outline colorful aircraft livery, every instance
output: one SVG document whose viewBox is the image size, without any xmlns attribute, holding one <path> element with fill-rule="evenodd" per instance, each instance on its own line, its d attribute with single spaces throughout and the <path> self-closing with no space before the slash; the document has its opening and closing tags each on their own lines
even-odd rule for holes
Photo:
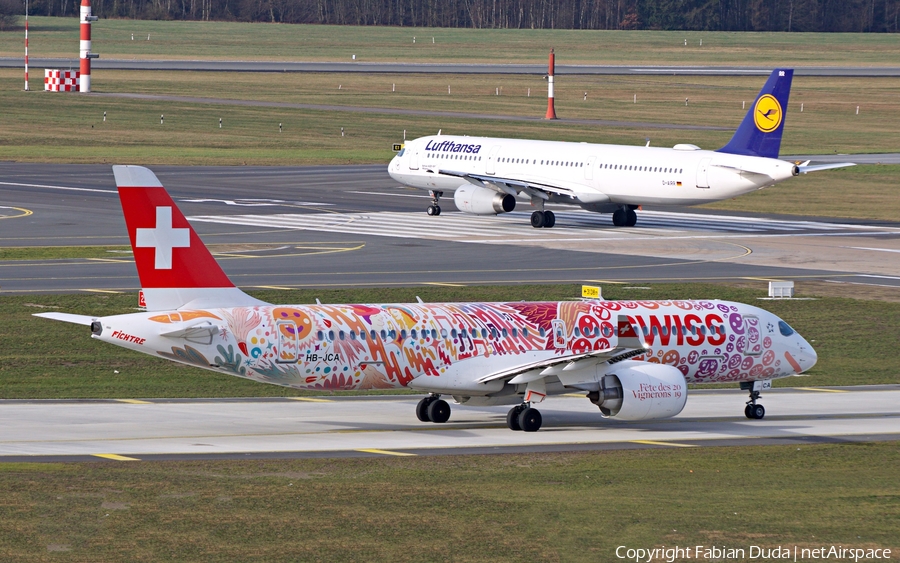
<svg viewBox="0 0 900 563">
<path fill-rule="evenodd" d="M 575 205 L 589 211 L 611 214 L 614 226 L 635 226 L 639 206 L 695 205 L 728 199 L 774 185 L 799 174 L 854 165 L 850 163 L 798 164 L 778 159 L 793 74 L 792 69 L 774 69 L 729 142 L 716 151 L 703 150 L 693 144 L 678 144 L 671 148 L 584 143 L 441 135 L 419 138 L 405 143 L 388 166 L 389 175 L 402 184 L 430 191 L 432 201 L 425 211 L 430 215 L 440 215 L 440 197 L 451 192 L 458 211 L 479 215 L 494 215 L 514 211 L 518 202 L 528 202 L 534 208 L 530 224 L 537 229 L 555 226 L 555 215 L 545 204 Z"/>
<path fill-rule="evenodd" d="M 688 383 L 738 382 L 751 393 L 744 414 L 751 419 L 765 415 L 758 394 L 776 378 L 800 374 L 816 363 L 816 352 L 787 323 L 767 311 L 743 304 L 711 300 L 611 301 L 596 299 L 556 302 L 273 305 L 254 299 L 232 285 L 154 175 L 147 168 L 116 166 L 114 170 L 148 312 L 96 318 L 62 313 L 42 313 L 37 316 L 89 325 L 94 338 L 174 361 L 250 379 L 300 389 L 353 390 L 411 387 L 428 393 L 415 412 L 421 421 L 446 422 L 451 412 L 443 394 L 462 404 L 513 404 L 506 421 L 512 430 L 536 431 L 543 424 L 536 406 L 549 394 L 580 392 L 600 408 L 600 415 L 627 420 L 643 420 L 676 416 L 686 403 Z"/>
</svg>

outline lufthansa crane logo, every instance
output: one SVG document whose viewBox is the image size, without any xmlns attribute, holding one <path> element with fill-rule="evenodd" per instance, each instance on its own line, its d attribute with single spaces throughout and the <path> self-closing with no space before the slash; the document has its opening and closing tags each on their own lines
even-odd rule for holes
<svg viewBox="0 0 900 563">
<path fill-rule="evenodd" d="M 783 114 L 781 105 L 775 97 L 769 94 L 765 94 L 757 100 L 754 110 L 754 118 L 755 124 L 759 130 L 765 133 L 769 133 L 777 129 L 781 123 Z"/>
</svg>

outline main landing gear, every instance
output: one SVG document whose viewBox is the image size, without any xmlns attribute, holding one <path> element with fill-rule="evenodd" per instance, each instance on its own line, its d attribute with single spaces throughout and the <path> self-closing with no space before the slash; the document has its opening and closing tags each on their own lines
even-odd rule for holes
<svg viewBox="0 0 900 563">
<path fill-rule="evenodd" d="M 625 226 L 632 227 L 636 225 L 637 217 L 634 209 L 628 206 L 617 209 L 612 216 L 612 221 L 614 226 L 621 227 Z"/>
<path fill-rule="evenodd" d="M 417 418 L 423 422 L 445 423 L 449 420 L 451 412 L 450 406 L 446 401 L 442 400 L 438 394 L 431 394 L 424 398 L 417 404 L 416 411 Z"/>
<path fill-rule="evenodd" d="M 510 430 L 516 431 L 535 432 L 539 430 L 542 424 L 542 417 L 540 413 L 537 409 L 531 407 L 529 403 L 523 403 L 512 408 L 507 415 L 507 425 Z"/>
<path fill-rule="evenodd" d="M 432 198 L 432 202 L 426 209 L 427 215 L 432 216 L 439 216 L 441 213 L 441 208 L 439 205 L 439 200 L 443 193 L 442 191 L 429 190 L 429 194 Z"/>
<path fill-rule="evenodd" d="M 755 382 L 741 382 L 741 390 L 748 390 L 750 393 L 750 400 L 746 402 L 744 413 L 748 419 L 762 420 L 765 415 L 765 409 L 763 405 L 756 403 L 760 398 L 761 391 L 764 387 L 764 384 L 768 384 L 764 388 L 771 388 L 771 382 L 766 382 L 757 381 Z"/>
<path fill-rule="evenodd" d="M 536 211 L 531 214 L 531 225 L 535 228 L 552 228 L 555 224 L 555 214 L 551 211 L 548 210 L 544 211 Z"/>
</svg>

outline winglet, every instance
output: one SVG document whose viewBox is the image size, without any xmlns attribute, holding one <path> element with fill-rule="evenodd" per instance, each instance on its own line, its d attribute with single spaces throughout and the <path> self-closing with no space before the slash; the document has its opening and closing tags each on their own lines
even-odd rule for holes
<svg viewBox="0 0 900 563">
<path fill-rule="evenodd" d="M 190 304 L 196 308 L 257 305 L 264 303 L 244 293 L 233 285 L 152 171 L 141 166 L 112 166 L 139 276 L 143 289 L 148 311 L 174 309 Z"/>
<path fill-rule="evenodd" d="M 724 153 L 771 158 L 778 158 L 784 126 L 793 74 L 793 69 L 775 69 L 761 90 L 729 143 L 716 151 Z"/>
</svg>

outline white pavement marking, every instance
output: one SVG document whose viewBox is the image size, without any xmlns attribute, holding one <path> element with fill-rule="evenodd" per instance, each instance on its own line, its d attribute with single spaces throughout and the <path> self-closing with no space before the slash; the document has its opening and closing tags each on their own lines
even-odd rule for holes
<svg viewBox="0 0 900 563">
<path fill-rule="evenodd" d="M 694 440 L 858 436 L 900 433 L 900 390 L 877 389 L 832 393 L 813 391 L 775 392 L 765 394 L 762 401 L 768 411 L 765 420 L 747 420 L 742 412 L 746 395 L 739 392 L 693 393 L 681 415 L 669 420 L 630 423 L 602 418 L 597 408 L 584 398 L 550 397 L 540 406 L 545 426 L 537 434 L 509 431 L 504 424 L 508 406 L 472 407 L 454 405 L 450 422 L 440 425 L 417 422 L 414 412 L 418 397 L 326 402 L 188 402 L 141 404 L 106 403 L 0 402 L 0 455 L 95 455 L 99 452 L 138 457 L 151 454 L 255 452 L 380 450 L 390 452 L 422 448 L 463 448 L 646 441 L 680 443 Z"/>
<path fill-rule="evenodd" d="M 46 185 L 21 183 L 5 182 L 0 182 L 0 185 L 23 187 L 28 187 L 52 189 L 60 190 L 73 191 L 96 192 L 102 193 L 117 194 L 117 190 L 111 190 L 97 189 Z"/>
<path fill-rule="evenodd" d="M 885 228 L 851 224 L 777 220 L 748 217 L 648 211 L 640 212 L 638 226 L 633 228 L 616 228 L 609 224 L 607 216 L 576 210 L 556 212 L 558 226 L 550 230 L 531 228 L 527 213 L 515 212 L 498 216 L 480 217 L 458 212 L 447 212 L 438 217 L 429 217 L 423 212 L 322 213 L 251 215 L 211 215 L 190 217 L 191 221 L 346 233 L 350 234 L 476 242 L 489 241 L 493 243 L 524 244 L 547 240 L 562 242 L 609 240 L 642 236 L 664 237 L 692 232 L 726 234 L 738 234 L 742 236 L 785 236 L 789 234 L 810 234 L 823 235 L 900 233 L 900 229 Z"/>
</svg>

